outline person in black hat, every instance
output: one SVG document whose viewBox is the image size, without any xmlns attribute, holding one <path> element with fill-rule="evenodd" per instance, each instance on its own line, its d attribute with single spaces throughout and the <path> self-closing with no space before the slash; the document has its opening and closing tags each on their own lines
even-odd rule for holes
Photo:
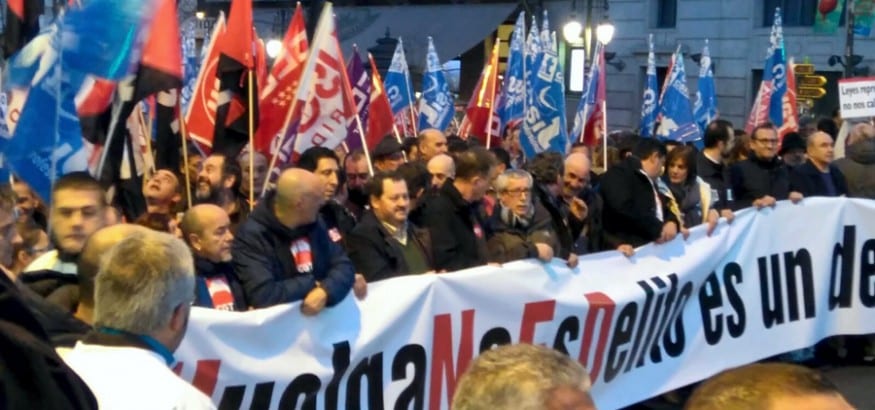
<svg viewBox="0 0 875 410">
<path fill-rule="evenodd" d="M 783 161 L 788 167 L 793 168 L 806 162 L 806 141 L 798 132 L 791 132 L 784 136 L 781 143 L 781 147 L 779 151 L 779 155 Z"/>
<path fill-rule="evenodd" d="M 396 138 L 391 135 L 387 135 L 379 142 L 372 153 L 373 164 L 376 172 L 394 172 L 400 165 L 404 163 L 404 155 L 402 151 L 402 145 L 398 142 Z"/>
</svg>

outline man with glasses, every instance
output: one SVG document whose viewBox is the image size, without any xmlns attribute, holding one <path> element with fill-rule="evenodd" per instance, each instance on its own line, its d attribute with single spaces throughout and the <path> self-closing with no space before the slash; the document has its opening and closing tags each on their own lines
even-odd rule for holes
<svg viewBox="0 0 875 410">
<path fill-rule="evenodd" d="M 779 142 L 777 131 L 773 124 L 766 123 L 756 127 L 752 133 L 750 148 L 751 154 L 749 158 L 733 165 L 730 171 L 730 180 L 735 199 L 731 205 L 732 209 L 736 210 L 752 206 L 758 209 L 766 207 L 774 207 L 777 201 L 789 198 L 795 203 L 802 199 L 802 194 L 790 191 L 790 180 L 788 167 L 777 157 Z"/>
<path fill-rule="evenodd" d="M 490 262 L 504 263 L 527 258 L 536 258 L 545 262 L 549 262 L 558 251 L 559 245 L 557 235 L 553 230 L 549 213 L 543 206 L 532 201 L 533 178 L 528 172 L 520 170 L 506 170 L 495 179 L 495 188 L 498 195 L 498 204 L 494 211 L 490 220 L 490 237 L 487 243 Z"/>
</svg>

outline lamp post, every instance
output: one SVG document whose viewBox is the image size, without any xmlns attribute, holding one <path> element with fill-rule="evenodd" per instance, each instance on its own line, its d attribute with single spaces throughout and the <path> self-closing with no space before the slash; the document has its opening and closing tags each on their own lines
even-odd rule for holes
<svg viewBox="0 0 875 410">
<path fill-rule="evenodd" d="M 585 26 L 578 21 L 577 6 L 577 0 L 572 0 L 571 5 L 571 10 L 568 20 L 564 26 L 562 32 L 566 42 L 572 45 L 583 46 L 586 50 L 589 61 L 593 58 L 593 31 L 595 32 L 596 40 L 606 44 L 612 40 L 615 31 L 615 27 L 607 17 L 608 5 L 608 0 L 603 0 L 602 7 L 603 5 L 604 16 L 600 21 L 597 27 L 593 30 L 593 10 L 595 0 L 586 0 L 585 13 Z"/>
</svg>

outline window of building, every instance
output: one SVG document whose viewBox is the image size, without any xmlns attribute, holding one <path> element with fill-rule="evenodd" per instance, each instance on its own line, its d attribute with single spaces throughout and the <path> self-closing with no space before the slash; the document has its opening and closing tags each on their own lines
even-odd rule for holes
<svg viewBox="0 0 875 410">
<path fill-rule="evenodd" d="M 676 28 L 677 8 L 677 0 L 656 0 L 656 28 Z"/>
<path fill-rule="evenodd" d="M 771 27 L 774 20 L 774 11 L 776 7 L 780 7 L 782 11 L 782 22 L 785 27 L 801 26 L 802 27 L 813 26 L 816 18 L 821 18 L 817 11 L 818 5 L 818 0 L 763 0 L 763 27 Z M 840 0 L 844 5 L 839 24 L 844 27 L 845 21 L 845 11 L 847 7 L 847 0 Z"/>
</svg>

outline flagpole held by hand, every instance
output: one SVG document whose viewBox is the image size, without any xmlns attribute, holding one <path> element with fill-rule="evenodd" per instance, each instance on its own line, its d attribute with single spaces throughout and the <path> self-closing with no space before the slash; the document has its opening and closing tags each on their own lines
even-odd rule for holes
<svg viewBox="0 0 875 410">
<path fill-rule="evenodd" d="M 254 70 L 250 69 L 247 76 L 248 86 L 248 123 L 249 145 L 249 201 L 248 199 L 250 211 L 254 208 L 255 199 L 254 194 L 254 150 L 255 146 L 254 141 L 254 135 L 255 131 L 254 122 L 254 90 L 255 86 L 254 81 Z"/>
<path fill-rule="evenodd" d="M 181 105 L 181 99 L 177 97 L 176 102 L 177 114 L 179 123 L 183 157 L 183 170 L 185 181 L 187 205 L 189 209 L 192 207 L 191 190 L 191 184 L 189 168 L 189 156 L 187 142 L 187 131 L 185 119 L 183 117 L 183 111 Z"/>
</svg>

